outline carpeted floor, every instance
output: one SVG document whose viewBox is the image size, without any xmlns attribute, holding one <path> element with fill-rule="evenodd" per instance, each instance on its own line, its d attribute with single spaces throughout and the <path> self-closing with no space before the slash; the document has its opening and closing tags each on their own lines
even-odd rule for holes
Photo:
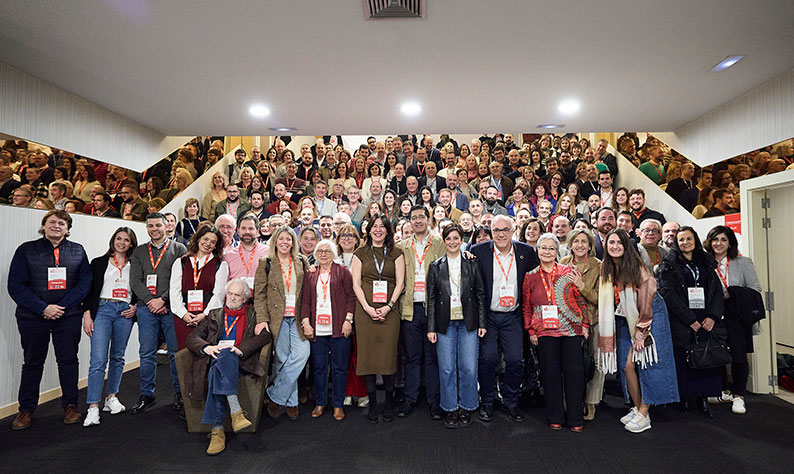
<svg viewBox="0 0 794 474">
<path fill-rule="evenodd" d="M 794 472 L 794 407 L 773 396 L 748 396 L 748 415 L 731 415 L 729 404 L 714 407 L 717 417 L 711 421 L 699 414 L 685 416 L 675 408 L 656 408 L 651 411 L 653 430 L 637 435 L 626 432 L 617 419 L 627 412 L 620 399 L 608 394 L 594 422 L 589 422 L 581 435 L 565 430 L 555 433 L 546 427 L 543 406 L 523 406 L 527 420 L 516 424 L 500 412 L 490 424 L 476 419 L 468 429 L 447 430 L 441 422 L 430 421 L 426 406 L 419 407 L 410 418 L 370 426 L 360 408 L 347 408 L 347 419 L 336 423 L 328 412 L 318 420 L 310 419 L 311 405 L 301 406 L 301 420 L 292 423 L 284 415 L 276 421 L 264 418 L 256 434 L 227 435 L 227 451 L 213 459 L 204 454 L 208 441 L 205 435 L 191 435 L 170 406 L 172 396 L 168 371 L 162 364 L 158 369 L 159 404 L 143 414 L 103 415 L 99 427 L 64 426 L 59 400 L 38 407 L 32 428 L 17 433 L 10 430 L 11 417 L 0 421 L 0 472 L 7 474 L 82 473 L 172 472 L 333 473 L 428 473 L 471 472 L 475 473 L 606 472 L 673 473 Z M 119 399 L 129 408 L 137 401 L 138 370 L 125 374 Z"/>
</svg>

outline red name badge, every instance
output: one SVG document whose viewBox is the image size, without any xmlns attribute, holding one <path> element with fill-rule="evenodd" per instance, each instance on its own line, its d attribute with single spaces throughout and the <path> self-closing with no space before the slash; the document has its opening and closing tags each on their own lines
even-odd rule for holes
<svg viewBox="0 0 794 474">
<path fill-rule="evenodd" d="M 153 296 L 156 296 L 157 288 L 157 276 L 156 274 L 146 275 L 146 282 L 147 288 Z"/>
<path fill-rule="evenodd" d="M 188 290 L 188 298 L 187 307 L 188 311 L 196 313 L 200 313 L 204 310 L 203 295 L 203 290 Z"/>
<path fill-rule="evenodd" d="M 126 299 L 128 296 L 128 290 L 123 288 L 116 288 L 112 290 L 112 296 L 113 298 Z"/>
<path fill-rule="evenodd" d="M 66 267 L 48 267 L 48 290 L 66 290 Z"/>
<path fill-rule="evenodd" d="M 322 325 L 330 325 L 331 323 L 331 315 L 329 314 L 318 314 L 317 317 L 317 324 Z"/>
<path fill-rule="evenodd" d="M 387 281 L 373 281 L 373 303 L 387 303 Z"/>
<path fill-rule="evenodd" d="M 559 329 L 559 318 L 558 309 L 556 305 L 542 305 L 542 320 L 544 329 Z"/>
<path fill-rule="evenodd" d="M 423 281 L 415 281 L 414 286 L 414 292 L 421 293 L 425 292 L 425 282 Z"/>
</svg>

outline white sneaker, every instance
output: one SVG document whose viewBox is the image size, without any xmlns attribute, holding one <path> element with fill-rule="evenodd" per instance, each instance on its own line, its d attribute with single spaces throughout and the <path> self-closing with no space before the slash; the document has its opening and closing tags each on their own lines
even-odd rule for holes
<svg viewBox="0 0 794 474">
<path fill-rule="evenodd" d="M 628 414 L 627 414 L 620 419 L 620 422 L 625 425 L 626 425 L 634 419 L 639 413 L 636 407 L 633 407 Z"/>
<path fill-rule="evenodd" d="M 119 401 L 117 397 L 114 397 L 105 399 L 105 403 L 102 412 L 109 412 L 113 415 L 121 413 L 125 411 L 126 407 Z"/>
<path fill-rule="evenodd" d="M 98 407 L 89 407 L 88 411 L 83 423 L 83 427 L 87 427 L 100 424 L 100 416 Z"/>
<path fill-rule="evenodd" d="M 643 416 L 638 412 L 636 416 L 630 421 L 625 425 L 625 429 L 630 432 L 635 433 L 640 433 L 647 430 L 651 429 L 651 424 L 650 417 Z"/>
<path fill-rule="evenodd" d="M 358 400 L 357 406 L 361 408 L 364 408 L 369 406 L 369 397 L 367 396 L 360 398 Z"/>
<path fill-rule="evenodd" d="M 708 404 L 719 404 L 732 403 L 735 399 L 731 393 L 723 391 L 721 395 L 716 397 L 708 397 Z"/>
<path fill-rule="evenodd" d="M 343 401 L 344 406 L 352 406 L 353 400 L 352 401 L 352 396 L 346 396 L 344 399 L 344 403 Z"/>
<path fill-rule="evenodd" d="M 168 353 L 167 349 L 158 349 L 156 352 L 156 354 L 161 355 L 167 355 Z"/>
<path fill-rule="evenodd" d="M 735 414 L 739 414 L 741 415 L 746 414 L 746 409 L 744 399 L 739 397 L 734 397 L 732 404 L 732 412 Z"/>
</svg>

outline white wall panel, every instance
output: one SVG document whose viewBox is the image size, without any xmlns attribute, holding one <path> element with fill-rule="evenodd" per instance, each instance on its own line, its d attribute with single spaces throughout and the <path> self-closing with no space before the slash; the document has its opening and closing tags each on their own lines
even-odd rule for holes
<svg viewBox="0 0 794 474">
<path fill-rule="evenodd" d="M 0 132 L 46 145 L 58 148 L 137 171 L 144 170 L 178 147 L 188 141 L 191 137 L 169 137 L 52 85 L 6 64 L 0 62 Z"/>
<path fill-rule="evenodd" d="M 0 409 L 16 402 L 20 381 L 23 358 L 19 335 L 14 314 L 16 305 L 7 292 L 8 274 L 8 267 L 16 249 L 22 242 L 39 238 L 38 230 L 45 211 L 0 205 L 0 221 L 11 225 L 0 226 L 0 260 L 3 266 L 0 272 L 0 317 L 0 378 Z M 89 261 L 107 251 L 110 237 L 117 227 L 126 226 L 134 230 L 140 243 L 149 241 L 144 223 L 125 221 L 120 219 L 104 218 L 74 214 L 70 240 L 81 244 L 85 247 Z M 57 388 L 59 384 L 54 354 L 51 345 L 41 385 L 41 393 Z M 81 379 L 87 377 L 90 351 L 90 339 L 83 333 L 79 351 L 79 375 Z M 133 329 L 126 353 L 126 364 L 139 360 L 138 349 L 137 324 Z"/>
<path fill-rule="evenodd" d="M 653 133 L 662 140 L 699 165 L 704 166 L 714 163 L 766 146 L 794 137 L 794 69 L 715 109 L 670 133 Z M 730 74 L 729 70 L 722 74 Z"/>
</svg>

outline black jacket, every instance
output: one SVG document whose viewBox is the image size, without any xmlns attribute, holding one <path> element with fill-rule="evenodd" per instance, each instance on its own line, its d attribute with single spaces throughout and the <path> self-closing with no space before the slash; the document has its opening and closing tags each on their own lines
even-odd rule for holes
<svg viewBox="0 0 794 474">
<path fill-rule="evenodd" d="M 675 346 L 686 347 L 692 344 L 692 330 L 689 325 L 696 321 L 703 322 L 689 307 L 688 293 L 683 272 L 687 261 L 678 249 L 672 249 L 659 266 L 659 293 L 664 299 L 668 310 L 672 339 Z M 725 340 L 725 328 L 723 320 L 724 306 L 724 299 L 722 293 L 722 288 L 715 271 L 717 264 L 714 258 L 703 250 L 695 251 L 695 258 L 702 259 L 706 268 L 707 283 L 705 287 L 705 316 L 714 320 L 716 325 L 712 331 L 715 337 Z"/>
<path fill-rule="evenodd" d="M 427 331 L 446 334 L 450 321 L 450 289 L 448 259 L 446 255 L 431 263 L 428 270 L 427 283 Z M 469 332 L 486 327 L 486 314 L 487 310 L 486 295 L 478 263 L 476 258 L 469 259 L 461 255 L 461 280 L 460 284 L 462 311 L 466 327 Z"/>
<path fill-rule="evenodd" d="M 104 284 L 104 276 L 109 264 L 110 254 L 105 254 L 93 259 L 90 263 L 90 267 L 92 275 L 91 286 L 89 292 L 84 301 L 84 309 L 90 311 L 91 318 L 95 319 L 99 304 L 100 295 Z M 136 304 L 138 298 L 130 288 L 131 304 Z"/>
</svg>

